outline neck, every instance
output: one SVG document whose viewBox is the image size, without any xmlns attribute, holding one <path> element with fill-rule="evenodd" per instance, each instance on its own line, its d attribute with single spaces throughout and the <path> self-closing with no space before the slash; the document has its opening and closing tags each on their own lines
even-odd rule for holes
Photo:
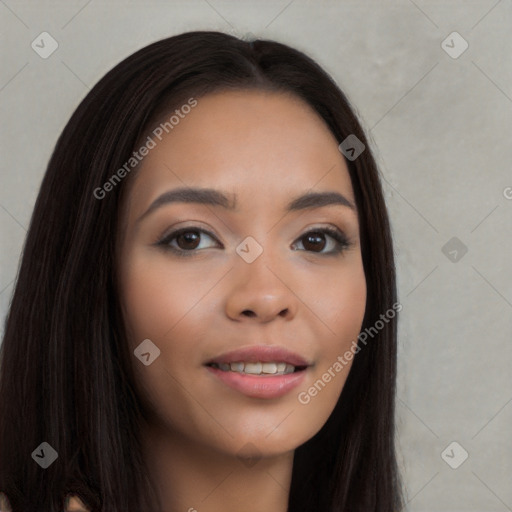
<svg viewBox="0 0 512 512">
<path fill-rule="evenodd" d="M 177 433 L 146 426 L 141 434 L 145 460 L 159 498 L 162 512 L 238 512 L 242 510 L 246 512 L 287 512 L 293 461 L 293 451 L 276 456 L 242 460 L 238 457 L 197 443 Z"/>
</svg>

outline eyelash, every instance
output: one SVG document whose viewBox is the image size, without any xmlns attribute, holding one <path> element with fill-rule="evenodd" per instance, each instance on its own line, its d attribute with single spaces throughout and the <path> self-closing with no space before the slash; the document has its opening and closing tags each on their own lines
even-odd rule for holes
<svg viewBox="0 0 512 512">
<path fill-rule="evenodd" d="M 337 243 L 337 248 L 328 252 L 304 251 L 324 256 L 334 256 L 342 253 L 353 245 L 342 231 L 336 228 L 329 227 L 315 228 L 307 231 L 296 240 L 300 240 L 311 234 L 325 234 L 334 239 Z M 178 249 L 170 245 L 171 241 L 181 234 L 189 232 L 196 232 L 203 233 L 216 240 L 215 236 L 206 230 L 191 226 L 179 229 L 167 234 L 157 241 L 155 245 L 173 253 L 179 257 L 190 257 L 197 253 L 197 249 L 188 250 Z"/>
</svg>

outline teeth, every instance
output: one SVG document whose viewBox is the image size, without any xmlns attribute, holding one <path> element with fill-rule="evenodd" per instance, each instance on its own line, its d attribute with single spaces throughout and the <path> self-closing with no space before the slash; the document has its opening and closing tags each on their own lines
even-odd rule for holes
<svg viewBox="0 0 512 512">
<path fill-rule="evenodd" d="M 239 372 L 243 372 L 244 368 L 244 363 L 242 362 L 233 362 L 235 363 L 231 363 L 230 366 L 231 371 Z"/>
<path fill-rule="evenodd" d="M 266 374 L 275 374 L 277 371 L 277 364 L 275 363 L 264 363 L 262 366 L 262 372 Z"/>
<path fill-rule="evenodd" d="M 261 374 L 262 370 L 262 363 L 245 363 L 244 372 L 248 374 Z"/>
<path fill-rule="evenodd" d="M 292 365 L 286 364 L 286 367 L 284 373 L 286 374 L 293 373 L 295 371 L 295 367 Z"/>
<path fill-rule="evenodd" d="M 233 362 L 231 363 L 220 363 L 218 364 L 214 363 L 213 366 L 223 371 L 231 371 L 239 373 L 243 373 L 253 375 L 280 375 L 293 373 L 295 370 L 295 366 L 282 362 Z"/>
</svg>

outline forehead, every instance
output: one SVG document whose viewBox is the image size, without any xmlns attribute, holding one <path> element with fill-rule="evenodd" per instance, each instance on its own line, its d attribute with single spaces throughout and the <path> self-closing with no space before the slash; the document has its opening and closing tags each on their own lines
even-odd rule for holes
<svg viewBox="0 0 512 512">
<path fill-rule="evenodd" d="M 288 94 L 256 90 L 215 92 L 198 99 L 197 105 L 186 114 L 181 114 L 179 122 L 159 139 L 152 135 L 153 127 L 149 127 L 149 133 L 156 145 L 141 162 L 131 192 L 130 203 L 145 204 L 163 191 L 178 187 L 193 186 L 215 188 L 237 196 L 242 207 L 262 206 L 267 209 L 289 202 L 289 198 L 309 190 L 337 190 L 354 202 L 353 193 L 346 163 L 338 148 L 338 143 L 322 118 L 303 100 Z M 163 117 L 163 122 L 169 119 L 173 112 Z"/>
</svg>

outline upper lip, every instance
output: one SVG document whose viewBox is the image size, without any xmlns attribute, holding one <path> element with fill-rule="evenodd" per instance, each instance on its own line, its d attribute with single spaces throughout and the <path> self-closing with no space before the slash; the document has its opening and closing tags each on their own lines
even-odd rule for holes
<svg viewBox="0 0 512 512">
<path fill-rule="evenodd" d="M 299 355 L 288 350 L 283 347 L 264 345 L 254 345 L 223 353 L 209 360 L 204 364 L 208 365 L 214 363 L 219 364 L 237 362 L 283 362 L 295 366 L 310 366 L 309 362 Z"/>
</svg>

